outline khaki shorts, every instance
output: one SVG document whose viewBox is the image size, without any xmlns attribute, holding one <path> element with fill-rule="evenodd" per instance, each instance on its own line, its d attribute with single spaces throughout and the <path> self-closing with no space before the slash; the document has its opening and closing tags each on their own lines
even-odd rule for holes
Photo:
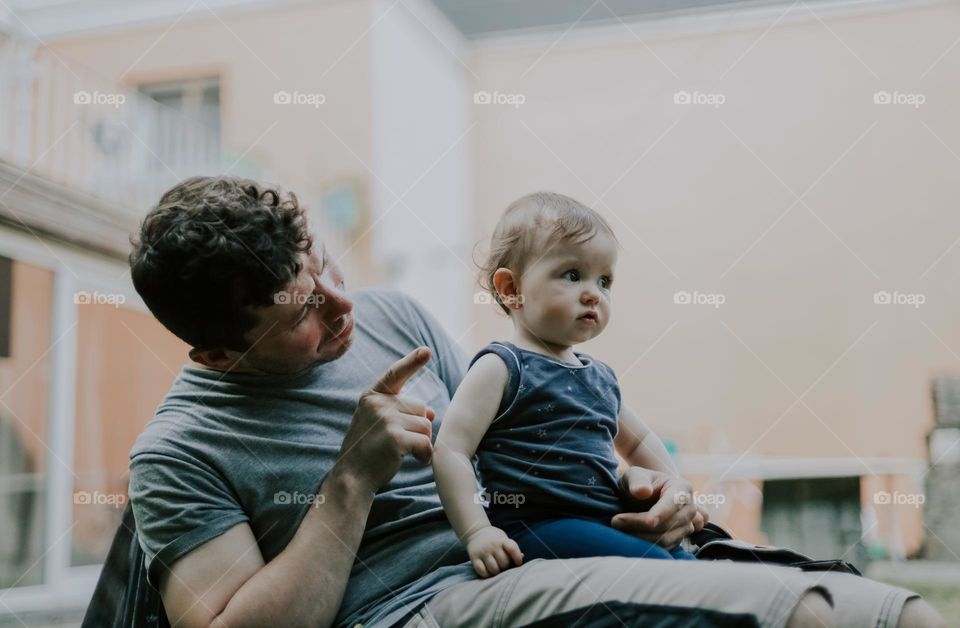
<svg viewBox="0 0 960 628">
<path fill-rule="evenodd" d="M 783 627 L 801 598 L 809 591 L 818 591 L 832 601 L 839 627 L 895 628 L 905 601 L 918 595 L 909 591 L 849 574 L 801 571 L 791 568 L 760 564 L 721 562 L 674 561 L 610 557 L 534 560 L 490 578 L 457 584 L 438 594 L 405 624 L 404 628 L 447 628 L 458 627 L 509 628 L 529 625 L 546 626 L 755 626 Z"/>
</svg>

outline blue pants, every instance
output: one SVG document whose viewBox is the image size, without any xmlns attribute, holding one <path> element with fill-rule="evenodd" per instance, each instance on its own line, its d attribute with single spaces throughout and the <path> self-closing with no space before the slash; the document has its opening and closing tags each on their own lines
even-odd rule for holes
<svg viewBox="0 0 960 628">
<path fill-rule="evenodd" d="M 558 558 L 563 559 L 602 556 L 619 556 L 623 557 L 690 560 L 697 560 L 694 556 L 679 546 L 671 551 L 653 543 L 615 529 L 603 522 L 581 519 L 555 519 L 536 523 L 511 536 L 516 541 L 524 555 L 524 561 L 539 558 L 549 559 Z"/>
</svg>

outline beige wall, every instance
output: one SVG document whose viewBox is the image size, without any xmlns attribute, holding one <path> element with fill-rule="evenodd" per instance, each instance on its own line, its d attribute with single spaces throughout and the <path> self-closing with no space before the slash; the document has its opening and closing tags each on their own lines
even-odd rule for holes
<svg viewBox="0 0 960 628">
<path fill-rule="evenodd" d="M 924 436 L 931 422 L 930 379 L 936 373 L 960 372 L 958 360 L 940 341 L 960 352 L 960 326 L 954 325 L 960 298 L 955 288 L 956 250 L 922 276 L 960 234 L 960 221 L 951 187 L 958 160 L 924 125 L 960 152 L 960 128 L 955 122 L 960 54 L 948 54 L 922 79 L 918 78 L 953 42 L 960 8 L 939 8 L 828 20 L 827 26 L 812 18 L 780 25 L 763 36 L 768 23 L 746 31 L 647 38 L 649 50 L 626 32 L 568 43 L 515 46 L 501 42 L 481 45 L 474 61 L 482 89 L 522 93 L 527 101 L 520 108 L 477 106 L 483 141 L 476 144 L 477 234 L 485 238 L 502 208 L 519 195 L 542 187 L 565 192 L 591 204 L 606 193 L 601 207 L 618 232 L 623 247 L 614 291 L 615 313 L 610 327 L 589 349 L 610 362 L 623 376 L 627 399 L 664 435 L 678 440 L 686 452 L 744 452 L 790 456 L 925 457 Z M 924 92 L 928 103 L 919 109 L 875 106 L 872 95 L 880 89 Z M 874 305 L 874 291 L 924 292 L 928 301 L 921 309 Z M 728 301 L 720 309 L 674 305 L 673 293 L 680 290 L 723 293 Z M 718 109 L 673 104 L 677 90 L 723 93 L 727 101 Z M 508 333 L 508 323 L 484 307 L 475 343 Z M 785 215 L 797 195 L 816 183 L 804 200 Z M 798 405 L 789 389 L 800 395 L 814 386 Z"/>
<path fill-rule="evenodd" d="M 479 140 L 475 148 L 476 229 L 478 240 L 487 238 L 500 211 L 514 198 L 539 188 L 560 191 L 599 207 L 616 228 L 623 246 L 614 291 L 614 317 L 608 330 L 585 349 L 608 361 L 621 375 L 626 399 L 662 436 L 678 441 L 681 452 L 802 457 L 881 457 L 926 459 L 925 436 L 931 425 L 931 379 L 938 374 L 960 374 L 960 294 L 956 289 L 960 219 L 953 190 L 959 155 L 960 53 L 954 47 L 960 7 L 944 6 L 819 19 L 799 8 L 769 32 L 777 13 L 752 27 L 698 33 L 696 25 L 668 22 L 576 32 L 557 42 L 558 35 L 492 40 L 478 45 L 473 65 L 480 78 L 478 89 L 523 94 L 523 106 L 477 106 Z M 908 552 L 916 549 L 922 529 L 917 508 L 880 507 L 878 530 L 886 534 L 895 515 Z M 474 347 L 510 333 L 510 324 L 491 307 L 478 306 Z M 719 308 L 674 305 L 673 293 L 682 290 L 724 294 L 727 302 Z M 919 108 L 874 105 L 875 91 L 922 92 L 927 102 Z M 873 293 L 882 290 L 925 294 L 922 308 L 874 305 Z M 674 105 L 673 94 L 680 90 L 724 94 L 720 108 Z M 735 524 L 746 535 L 761 538 L 747 518 Z M 902 476 L 892 485 L 916 492 L 917 483 Z M 867 480 L 866 486 L 892 486 L 883 479 Z"/>
<path fill-rule="evenodd" d="M 159 81 L 218 76 L 221 80 L 223 143 L 230 163 L 243 156 L 262 165 L 261 177 L 295 191 L 309 207 L 316 208 L 321 194 L 333 184 L 359 179 L 368 187 L 370 176 L 365 165 L 372 159 L 370 131 L 371 86 L 367 32 L 370 22 L 369 3 L 350 0 L 328 0 L 262 11 L 218 11 L 217 15 L 192 16 L 177 23 L 95 34 L 55 41 L 52 45 L 64 61 L 105 76 L 108 80 L 129 86 Z M 273 97 L 279 91 L 323 94 L 326 100 L 320 107 L 275 105 Z M 347 264 L 356 263 L 360 281 L 369 281 L 370 270 L 362 265 L 363 255 L 347 259 Z M 196 173 L 175 172 L 180 179 Z M 363 251 L 367 243 L 362 241 L 354 250 Z M 335 249 L 346 250 L 346 246 L 336 243 Z"/>
</svg>

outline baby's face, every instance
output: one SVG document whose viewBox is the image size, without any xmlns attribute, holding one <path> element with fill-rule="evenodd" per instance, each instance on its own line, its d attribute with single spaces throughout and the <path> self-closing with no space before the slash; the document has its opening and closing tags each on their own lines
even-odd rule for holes
<svg viewBox="0 0 960 628">
<path fill-rule="evenodd" d="M 611 287 L 617 256 L 617 247 L 613 237 L 599 230 L 591 240 L 577 244 L 563 241 L 542 247 L 546 254 L 530 263 L 520 279 L 519 286 L 523 299 L 521 308 L 512 312 L 512 317 L 518 317 L 515 323 L 524 325 L 527 330 L 543 341 L 570 346 L 590 340 L 600 334 L 608 323 L 611 312 Z"/>
</svg>

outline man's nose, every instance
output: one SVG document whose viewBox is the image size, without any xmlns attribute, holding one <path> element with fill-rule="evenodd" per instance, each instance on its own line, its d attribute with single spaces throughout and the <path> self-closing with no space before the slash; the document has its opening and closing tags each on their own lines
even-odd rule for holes
<svg viewBox="0 0 960 628">
<path fill-rule="evenodd" d="M 333 319 L 348 313 L 352 310 L 352 301 L 346 294 L 345 290 L 342 289 L 342 284 L 335 285 L 328 281 L 317 281 L 318 307 L 326 312 L 329 318 Z"/>
</svg>

